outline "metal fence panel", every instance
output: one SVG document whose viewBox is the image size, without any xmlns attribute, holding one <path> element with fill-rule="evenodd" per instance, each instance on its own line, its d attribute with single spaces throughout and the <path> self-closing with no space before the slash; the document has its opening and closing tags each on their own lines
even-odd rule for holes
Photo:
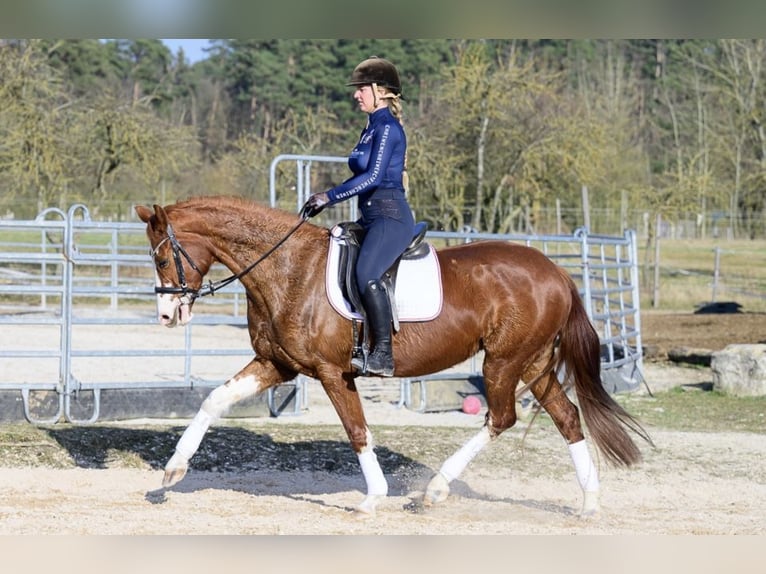
<svg viewBox="0 0 766 574">
<path fill-rule="evenodd" d="M 159 329 L 155 314 L 154 276 L 143 224 L 92 221 L 86 206 L 77 204 L 66 213 L 51 209 L 32 221 L 4 220 L 0 222 L 0 317 L 5 344 L 0 349 L 0 391 L 19 391 L 25 419 L 42 425 L 63 420 L 76 423 L 94 423 L 102 414 L 102 394 L 107 391 L 190 390 L 194 408 L 208 391 L 226 381 L 217 374 L 233 375 L 254 355 L 247 335 L 243 332 L 242 347 L 225 348 L 203 333 L 212 326 L 246 327 L 244 290 L 238 282 L 221 290 L 191 324 L 180 330 Z M 247 411 L 268 414 L 299 412 L 303 397 L 297 384 L 266 393 L 266 408 Z M 200 368 L 195 362 L 211 363 L 229 357 L 234 358 L 218 369 L 206 364 L 208 376 L 199 376 Z M 211 270 L 211 276 L 229 274 L 219 265 Z M 52 213 L 61 219 L 48 220 Z M 133 343 L 124 343 L 131 334 Z"/>
<path fill-rule="evenodd" d="M 482 233 L 471 230 L 460 232 L 428 231 L 427 240 L 435 242 L 466 242 L 491 239 L 519 242 L 539 249 L 570 273 L 577 283 L 586 310 L 601 340 L 602 380 L 609 393 L 633 390 L 643 383 L 637 241 L 636 233 L 630 229 L 621 237 L 590 234 L 585 228 L 576 230 L 572 235 L 539 235 Z M 479 355 L 454 368 L 423 377 L 401 379 L 399 405 L 422 411 L 441 408 L 429 400 L 429 389 L 434 389 L 436 381 L 452 381 L 453 397 L 474 391 L 481 392 L 481 359 Z M 284 186 L 291 201 L 294 192 L 297 208 L 311 195 L 311 168 L 314 164 L 346 162 L 346 158 L 308 155 L 283 155 L 272 160 L 270 200 L 273 208 L 280 204 L 276 181 L 277 166 L 282 162 L 296 162 L 296 181 Z M 350 212 L 343 209 L 338 216 L 354 219 L 357 205 L 347 201 Z M 333 224 L 325 212 L 323 223 Z M 453 402 L 447 401 L 450 409 L 457 405 Z"/>
<path fill-rule="evenodd" d="M 36 423 L 68 422 L 91 423 L 103 416 L 102 393 L 113 392 L 194 390 L 195 408 L 204 394 L 225 381 L 218 374 L 233 375 L 253 354 L 247 335 L 242 336 L 243 347 L 226 348 L 205 336 L 205 329 L 218 326 L 244 330 L 246 298 L 238 281 L 196 307 L 194 322 L 179 330 L 160 329 L 156 322 L 153 270 L 143 224 L 93 221 L 86 207 L 78 203 L 65 212 L 49 208 L 32 221 L 0 220 L 0 325 L 7 343 L 0 347 L 0 396 L 11 390 L 20 397 L 25 418 Z M 636 234 L 629 230 L 623 237 L 595 236 L 582 229 L 569 236 L 504 235 L 470 232 L 428 232 L 427 239 L 435 244 L 497 239 L 523 243 L 537 248 L 568 271 L 576 281 L 589 316 L 601 339 L 603 381 L 610 393 L 633 389 L 643 382 Z M 400 406 L 423 411 L 438 408 L 429 394 L 435 380 L 481 384 L 480 355 L 448 371 L 400 381 Z M 267 394 L 265 414 L 299 414 L 308 402 L 306 379 L 302 377 Z M 278 161 L 297 162 L 298 206 L 309 195 L 311 162 L 338 161 L 342 158 L 319 156 L 279 156 L 271 166 L 274 175 Z M 230 274 L 226 269 L 215 265 L 209 274 L 212 279 Z M 126 344 L 127 334 L 143 329 L 139 343 Z M 179 409 L 170 400 L 164 407 L 169 417 Z M 214 361 L 238 361 L 215 367 Z M 272 189 L 272 204 L 278 200 Z"/>
</svg>

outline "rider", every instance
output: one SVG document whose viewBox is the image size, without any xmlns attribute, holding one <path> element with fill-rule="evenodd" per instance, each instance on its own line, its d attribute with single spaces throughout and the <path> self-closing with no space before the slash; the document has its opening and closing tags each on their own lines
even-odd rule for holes
<svg viewBox="0 0 766 574">
<path fill-rule="evenodd" d="M 356 87 L 353 96 L 360 110 L 368 114 L 368 122 L 348 159 L 348 164 L 353 174 L 349 179 L 325 192 L 314 194 L 308 200 L 304 209 L 310 217 L 317 214 L 326 206 L 358 195 L 361 214 L 360 223 L 366 231 L 360 250 L 356 270 L 356 280 L 367 320 L 374 338 L 372 350 L 367 359 L 366 372 L 393 377 L 394 367 L 392 348 L 392 316 L 388 296 L 380 279 L 403 252 L 413 237 L 415 221 L 405 195 L 406 175 L 406 136 L 401 123 L 401 84 L 397 69 L 389 60 L 372 56 L 356 66 L 347 85 Z M 351 364 L 362 374 L 365 367 L 363 359 L 354 357 Z"/>
</svg>

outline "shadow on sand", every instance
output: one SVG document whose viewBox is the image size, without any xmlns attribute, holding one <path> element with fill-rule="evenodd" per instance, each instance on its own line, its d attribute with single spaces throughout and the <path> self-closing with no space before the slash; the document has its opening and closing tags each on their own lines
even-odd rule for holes
<svg viewBox="0 0 766 574">
<path fill-rule="evenodd" d="M 363 496 L 365 488 L 357 457 L 345 437 L 300 439 L 297 430 L 284 431 L 284 427 L 274 429 L 276 436 L 238 427 L 212 427 L 205 436 L 198 451 L 191 460 L 188 474 L 178 483 L 169 488 L 159 487 L 146 493 L 145 499 L 152 504 L 164 504 L 168 492 L 191 493 L 208 489 L 232 490 L 256 496 L 279 496 L 324 505 L 323 501 L 311 497 L 357 490 Z M 123 428 L 99 425 L 48 428 L 47 433 L 64 448 L 78 467 L 96 469 L 120 467 L 146 467 L 162 471 L 185 427 L 161 429 Z M 389 483 L 389 495 L 410 497 L 410 502 L 404 505 L 404 510 L 415 513 L 423 512 L 422 493 L 436 469 L 379 444 L 375 452 Z M 453 496 L 501 503 L 561 514 L 572 514 L 574 509 L 532 500 L 497 497 L 474 491 L 467 483 L 457 479 L 450 485 Z M 305 433 L 316 432 L 304 426 Z"/>
</svg>

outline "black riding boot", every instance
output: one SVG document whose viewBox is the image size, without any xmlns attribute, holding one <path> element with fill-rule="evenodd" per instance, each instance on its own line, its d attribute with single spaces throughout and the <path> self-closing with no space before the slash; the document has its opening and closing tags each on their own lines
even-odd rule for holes
<svg viewBox="0 0 766 574">
<path fill-rule="evenodd" d="M 392 315 L 388 295 L 382 283 L 377 280 L 370 280 L 362 296 L 362 300 L 373 338 L 373 347 L 367 359 L 367 373 L 391 377 L 394 373 L 394 363 L 392 351 Z M 363 359 L 356 358 L 352 360 L 352 364 L 360 372 L 364 371 Z"/>
</svg>

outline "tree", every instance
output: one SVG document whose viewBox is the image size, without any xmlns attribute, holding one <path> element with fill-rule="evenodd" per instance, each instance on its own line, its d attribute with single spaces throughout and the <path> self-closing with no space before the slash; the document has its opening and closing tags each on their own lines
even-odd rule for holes
<svg viewBox="0 0 766 574">
<path fill-rule="evenodd" d="M 403 83 L 404 122 L 409 141 L 410 200 L 419 216 L 446 230 L 470 227 L 487 231 L 550 231 L 552 205 L 561 205 L 565 229 L 581 225 L 580 188 L 588 186 L 596 229 L 615 229 L 614 223 L 598 218 L 600 212 L 621 211 L 619 229 L 625 228 L 627 204 L 636 212 L 662 213 L 665 220 L 715 213 L 728 213 L 732 232 L 762 233 L 766 176 L 766 131 L 764 117 L 766 40 L 588 40 L 272 39 L 211 41 L 208 58 L 191 66 L 181 51 L 174 55 L 157 39 L 0 40 L 0 178 L 3 206 L 23 202 L 27 210 L 73 201 L 126 202 L 136 188 L 151 194 L 161 184 L 167 195 L 232 192 L 265 198 L 269 163 L 281 153 L 345 155 L 354 144 L 363 120 L 346 84 L 355 64 L 375 54 L 396 63 Z M 317 169 L 313 186 L 330 185 L 339 175 Z"/>
<path fill-rule="evenodd" d="M 94 201 L 97 205 L 114 196 L 121 175 L 146 187 L 156 187 L 161 180 L 172 177 L 193 164 L 197 156 L 193 132 L 188 128 L 171 126 L 157 118 L 156 111 L 148 99 L 129 102 L 104 92 L 97 98 L 73 100 L 69 95 L 61 70 L 57 70 L 49 63 L 47 46 L 38 40 L 0 46 L 0 174 L 6 189 L 19 198 L 35 198 L 35 211 L 73 201 Z"/>
<path fill-rule="evenodd" d="M 109 48 L 102 42 L 95 39 L 60 39 L 58 40 L 42 40 L 39 47 L 47 53 L 49 66 L 60 74 L 60 78 L 73 98 L 92 98 L 104 90 L 109 89 L 118 79 L 117 70 L 110 61 Z"/>
<path fill-rule="evenodd" d="M 766 132 L 763 125 L 766 120 L 766 82 L 764 66 L 766 59 L 766 40 L 722 40 L 719 45 L 720 49 L 716 59 L 695 60 L 698 66 L 712 74 L 716 81 L 716 95 L 719 100 L 720 118 L 725 122 L 718 131 L 717 146 L 718 157 L 726 158 L 729 165 L 726 171 L 733 174 L 730 199 L 731 226 L 735 231 L 741 224 L 748 235 L 753 236 L 756 216 L 765 209 L 764 188 L 766 168 Z"/>
<path fill-rule="evenodd" d="M 66 128 L 66 115 L 71 102 L 63 90 L 59 74 L 49 66 L 44 44 L 36 40 L 0 43 L 0 177 L 7 195 L 33 200 L 37 211 L 54 203 L 54 199 L 65 193 L 69 179 L 70 151 L 62 134 Z"/>
<path fill-rule="evenodd" d="M 434 112 L 428 117 L 428 134 L 420 143 L 440 150 L 420 155 L 414 169 L 423 169 L 423 156 L 435 162 L 439 154 L 449 156 L 449 161 L 439 160 L 440 165 L 449 166 L 450 171 L 437 178 L 432 174 L 436 166 L 428 166 L 431 182 L 443 182 L 448 177 L 459 177 L 464 184 L 461 192 L 452 192 L 448 197 L 452 205 L 445 210 L 452 215 L 460 209 L 473 229 L 504 232 L 514 229 L 523 213 L 522 227 L 529 231 L 542 221 L 542 206 L 562 197 L 572 204 L 578 204 L 581 184 L 596 185 L 605 182 L 614 143 L 605 120 L 596 113 L 589 113 L 579 100 L 565 94 L 560 73 L 541 69 L 518 53 L 513 45 L 467 41 L 458 52 L 455 65 L 447 69 Z M 414 187 L 417 193 L 425 192 L 439 196 L 439 209 L 444 209 L 444 192 L 449 186 L 434 184 L 414 171 L 415 178 L 424 188 Z M 450 221 L 462 224 L 459 217 L 450 216 Z"/>
<path fill-rule="evenodd" d="M 158 108 L 165 104 L 168 97 L 168 73 L 172 57 L 170 50 L 158 39 L 142 39 L 128 40 L 120 39 L 109 41 L 105 44 L 111 55 L 111 62 L 121 74 L 120 78 L 127 89 L 127 95 L 131 102 L 135 102 L 145 98 L 151 101 L 154 106 Z"/>
</svg>

